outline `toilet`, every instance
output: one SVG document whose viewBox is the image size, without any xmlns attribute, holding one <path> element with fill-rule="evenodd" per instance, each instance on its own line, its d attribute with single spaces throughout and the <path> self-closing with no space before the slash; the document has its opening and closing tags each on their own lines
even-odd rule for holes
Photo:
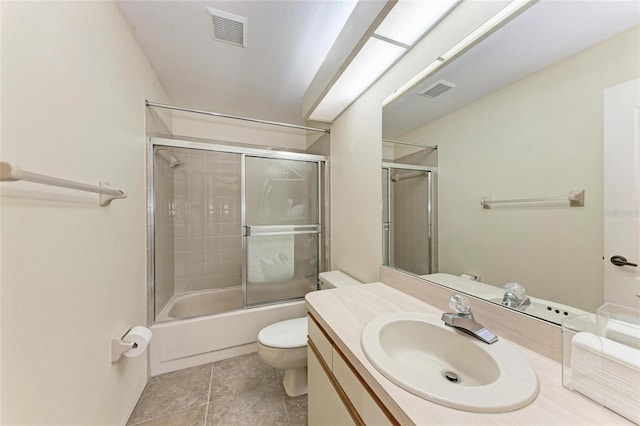
<svg viewBox="0 0 640 426">
<path fill-rule="evenodd" d="M 293 397 L 307 394 L 307 317 L 301 317 L 278 322 L 263 328 L 258 334 L 257 342 L 258 348 L 258 354 L 264 362 L 277 369 L 285 369 L 283 385 L 286 394 Z M 361 283 L 340 271 L 330 271 L 319 274 L 320 290 L 359 284 Z"/>
</svg>

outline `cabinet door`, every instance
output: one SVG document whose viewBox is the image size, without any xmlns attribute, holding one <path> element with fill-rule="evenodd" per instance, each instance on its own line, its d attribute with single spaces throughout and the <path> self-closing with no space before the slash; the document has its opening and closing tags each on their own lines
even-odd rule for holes
<svg viewBox="0 0 640 426">
<path fill-rule="evenodd" d="M 345 407 L 315 354 L 309 346 L 308 351 L 308 422 L 309 426 L 318 426 L 322 425 L 331 426 L 354 425 L 354 423 L 346 407 Z"/>
<path fill-rule="evenodd" d="M 349 366 L 348 362 L 333 348 L 333 375 L 347 396 L 364 423 L 369 426 L 383 426 L 391 425 L 391 422 L 372 397 L 369 392 L 361 383 Z"/>
</svg>

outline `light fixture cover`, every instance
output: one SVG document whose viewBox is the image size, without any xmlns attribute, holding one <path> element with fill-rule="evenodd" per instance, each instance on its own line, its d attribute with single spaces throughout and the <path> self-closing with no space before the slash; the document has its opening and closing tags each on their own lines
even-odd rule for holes
<svg viewBox="0 0 640 426">
<path fill-rule="evenodd" d="M 410 0 L 399 0 L 376 30 L 375 34 L 391 39 L 409 46 L 413 45 L 419 38 L 437 22 L 455 5 L 458 3 L 458 0 L 424 0 L 420 1 Z"/>
<path fill-rule="evenodd" d="M 331 122 L 352 102 L 363 92 L 405 52 L 404 48 L 372 37 L 366 43 L 312 113 L 308 119 L 320 121 Z"/>
<path fill-rule="evenodd" d="M 509 4 L 502 9 L 465 37 L 440 56 L 445 62 L 451 59 L 468 47 L 471 46 L 484 36 L 517 12 L 524 7 L 532 3 L 528 0 L 512 0 Z"/>
<path fill-rule="evenodd" d="M 467 48 L 473 45 L 484 36 L 500 25 L 512 16 L 516 14 L 524 8 L 534 4 L 529 0 L 512 0 L 510 3 L 445 52 L 438 58 L 387 97 L 383 102 L 384 107 L 396 99 L 401 96 L 419 82 L 437 70 L 443 64 L 449 61 Z"/>
</svg>

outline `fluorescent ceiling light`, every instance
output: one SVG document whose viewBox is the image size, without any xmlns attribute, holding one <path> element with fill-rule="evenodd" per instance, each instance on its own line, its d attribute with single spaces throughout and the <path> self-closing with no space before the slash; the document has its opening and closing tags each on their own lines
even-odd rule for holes
<svg viewBox="0 0 640 426">
<path fill-rule="evenodd" d="M 492 30 L 522 8 L 530 4 L 530 0 L 514 0 L 490 18 L 447 51 L 395 91 L 383 101 L 383 106 L 387 105 L 409 90 L 416 84 L 437 70 L 443 64 L 450 60 L 463 50 L 477 42 L 480 38 Z"/>
<path fill-rule="evenodd" d="M 352 102 L 365 90 L 393 63 L 405 52 L 405 48 L 374 38 L 370 38 L 342 74 L 310 116 L 309 119 L 320 121 L 332 121 Z"/>
<path fill-rule="evenodd" d="M 446 52 L 440 56 L 445 62 L 455 56 L 470 45 L 474 44 L 477 40 L 490 31 L 524 6 L 531 2 L 528 0 L 514 0 L 498 12 Z"/>
<path fill-rule="evenodd" d="M 424 0 L 420 1 L 412 0 L 399 0 L 376 30 L 375 34 L 401 43 L 411 47 L 421 36 L 447 13 L 459 0 Z"/>
</svg>

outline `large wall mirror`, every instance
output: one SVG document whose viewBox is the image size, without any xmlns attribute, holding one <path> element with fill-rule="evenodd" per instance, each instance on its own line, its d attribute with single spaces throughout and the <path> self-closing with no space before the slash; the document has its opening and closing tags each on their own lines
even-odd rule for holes
<svg viewBox="0 0 640 426">
<path fill-rule="evenodd" d="M 594 312 L 605 300 L 605 223 L 608 218 L 604 203 L 605 91 L 640 77 L 640 5 L 633 1 L 543 1 L 537 2 L 456 58 L 431 73 L 383 108 L 383 192 L 386 197 L 383 232 L 385 264 L 433 281 L 443 273 L 455 276 L 478 277 L 478 282 L 468 278 L 470 292 L 501 304 L 506 283 L 518 282 L 530 297 L 542 299 L 562 311 L 553 321 L 572 309 Z M 527 200 L 511 203 L 480 204 L 487 196 L 494 200 Z M 628 305 L 638 305 L 640 288 L 635 288 Z M 577 190 L 584 191 L 584 202 L 570 194 Z M 413 206 L 414 218 L 410 218 L 402 206 Z M 632 246 L 638 247 L 636 230 Z M 458 279 L 451 286 L 458 289 Z"/>
</svg>

